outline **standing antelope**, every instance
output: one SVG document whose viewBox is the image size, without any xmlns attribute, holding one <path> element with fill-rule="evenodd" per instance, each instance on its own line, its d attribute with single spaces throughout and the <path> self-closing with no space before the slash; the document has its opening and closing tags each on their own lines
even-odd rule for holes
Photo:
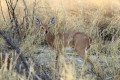
<svg viewBox="0 0 120 80">
<path fill-rule="evenodd" d="M 85 33 L 81 32 L 74 31 L 70 32 L 59 33 L 55 35 L 49 31 L 49 30 L 51 26 L 51 25 L 55 23 L 55 17 L 54 17 L 49 21 L 48 25 L 43 25 L 41 21 L 38 19 L 35 20 L 37 25 L 42 28 L 45 32 L 45 40 L 48 44 L 49 45 L 57 50 L 56 60 L 58 60 L 58 58 L 62 49 L 62 47 L 71 47 L 75 49 L 80 57 L 83 59 L 85 59 L 86 54 L 85 52 L 90 48 L 91 38 L 86 35 Z M 91 61 L 89 61 L 91 60 L 87 58 L 86 61 L 91 64 L 92 68 L 93 66 L 93 65 Z"/>
</svg>

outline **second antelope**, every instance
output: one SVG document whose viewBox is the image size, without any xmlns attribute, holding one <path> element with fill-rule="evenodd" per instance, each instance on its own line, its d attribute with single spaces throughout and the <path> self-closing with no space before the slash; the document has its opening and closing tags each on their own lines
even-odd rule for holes
<svg viewBox="0 0 120 80">
<path fill-rule="evenodd" d="M 59 33 L 55 35 L 51 32 L 50 31 L 49 29 L 51 28 L 51 25 L 55 23 L 55 17 L 53 17 L 53 19 L 52 17 L 47 25 L 43 25 L 40 19 L 35 19 L 36 24 L 42 29 L 44 30 L 45 34 L 45 40 L 48 44 L 50 46 L 57 50 L 56 59 L 57 61 L 63 47 L 66 48 L 66 47 L 70 47 L 74 48 L 80 57 L 84 60 L 86 56 L 87 53 L 86 53 L 89 48 L 90 48 L 91 38 L 86 35 L 86 34 L 82 32 L 72 31 L 62 33 L 58 32 Z M 86 61 L 91 64 L 92 68 L 93 66 L 93 65 L 90 59 L 87 58 Z"/>
</svg>

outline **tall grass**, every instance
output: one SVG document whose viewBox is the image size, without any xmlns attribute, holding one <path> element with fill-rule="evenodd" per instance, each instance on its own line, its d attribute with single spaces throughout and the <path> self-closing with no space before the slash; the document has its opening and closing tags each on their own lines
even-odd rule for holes
<svg viewBox="0 0 120 80">
<path fill-rule="evenodd" d="M 25 53 L 30 59 L 32 63 L 32 61 L 38 63 L 39 63 L 39 67 L 37 67 L 38 74 L 42 74 L 42 70 L 41 65 L 45 65 L 46 72 L 49 67 L 48 73 L 47 73 L 52 80 L 55 80 L 54 76 L 56 75 L 54 74 L 58 74 L 55 69 L 55 63 L 54 59 L 55 55 L 56 52 L 52 49 L 47 48 L 45 49 L 45 53 L 38 54 L 36 53 L 40 53 L 39 50 L 43 48 L 43 44 L 42 46 L 41 43 L 45 37 L 41 34 L 43 33 L 41 29 L 34 24 L 32 24 L 33 16 L 36 17 L 40 18 L 42 20 L 43 24 L 47 24 L 51 17 L 55 16 L 56 18 L 57 16 L 57 20 L 54 26 L 53 25 L 51 31 L 56 32 L 54 33 L 61 32 L 68 30 L 74 30 L 83 32 L 90 36 L 92 38 L 92 42 L 91 47 L 89 50 L 90 58 L 92 60 L 95 67 L 96 72 L 98 72 L 102 75 L 104 76 L 104 80 L 119 80 L 120 78 L 120 66 L 119 61 L 120 57 L 119 53 L 120 53 L 120 23 L 120 1 L 118 0 L 112 0 L 114 1 L 108 0 L 78 0 L 80 1 L 74 0 L 65 0 L 67 1 L 59 0 L 49 0 L 51 1 L 45 0 L 36 0 L 35 11 L 33 15 L 33 10 L 34 0 L 26 0 L 27 5 L 29 13 L 29 22 L 30 24 L 28 30 L 25 31 L 27 35 L 25 39 L 20 43 L 20 47 L 21 51 Z M 61 78 L 59 79 L 64 80 L 94 80 L 96 79 L 96 75 L 92 73 L 88 72 L 86 72 L 86 68 L 87 64 L 82 67 L 83 68 L 84 78 L 81 78 L 80 73 L 81 75 L 81 65 L 78 61 L 78 56 L 72 55 L 72 57 L 70 53 L 70 55 L 66 54 L 67 52 L 62 52 L 65 53 L 66 55 L 61 56 L 60 61 L 59 61 L 61 66 L 60 68 L 61 72 L 59 74 Z M 29 79 L 24 76 L 17 73 L 13 70 L 6 70 L 4 72 L 4 68 L 6 63 L 3 63 L 3 65 L 0 70 L 0 79 L 3 80 L 15 80 L 19 79 L 21 80 L 25 80 Z M 10 22 L 5 1 L 1 1 L 2 7 L 5 18 L 5 22 L 2 14 L 0 11 L 0 28 L 3 30 L 8 31 L 11 26 Z M 24 10 L 25 8 L 22 1 L 19 1 L 17 5 L 16 12 L 16 13 L 19 23 L 21 23 L 24 15 Z M 104 41 L 103 37 L 108 34 L 112 34 L 112 40 L 110 41 Z M 7 44 L 3 41 L 5 40 L 0 39 L 0 45 L 4 45 Z M 0 50 L 1 52 L 4 50 L 3 46 L 0 46 Z M 72 54 L 73 54 L 77 52 L 73 52 Z M 8 53 L 10 53 L 9 50 Z"/>
</svg>

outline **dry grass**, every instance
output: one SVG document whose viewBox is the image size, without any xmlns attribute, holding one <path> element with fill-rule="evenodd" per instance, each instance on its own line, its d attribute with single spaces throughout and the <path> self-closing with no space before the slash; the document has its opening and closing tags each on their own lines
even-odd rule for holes
<svg viewBox="0 0 120 80">
<path fill-rule="evenodd" d="M 92 42 L 91 47 L 89 50 L 90 58 L 93 62 L 97 72 L 104 75 L 104 80 L 119 80 L 120 78 L 120 48 L 120 1 L 118 0 L 112 0 L 114 1 L 108 0 L 84 0 L 86 1 L 81 0 L 77 1 L 78 0 L 66 0 L 64 3 L 63 0 L 57 0 L 59 1 L 53 0 L 50 1 L 46 0 L 37 0 L 37 3 L 35 9 L 36 10 L 34 15 L 35 17 L 39 17 L 43 22 L 43 24 L 47 24 L 47 23 L 51 17 L 56 16 L 57 18 L 56 24 L 53 26 L 51 30 L 56 33 L 58 31 L 65 31 L 70 29 L 79 31 L 84 32 L 89 35 L 92 39 Z M 31 62 L 35 62 L 40 64 L 38 65 L 44 65 L 47 67 L 45 68 L 50 68 L 50 73 L 48 70 L 48 74 L 52 80 L 55 80 L 53 75 L 58 74 L 55 70 L 55 63 L 54 59 L 56 51 L 50 48 L 46 48 L 44 51 L 46 52 L 41 54 L 39 50 L 43 49 L 43 45 L 41 45 L 41 41 L 42 43 L 44 36 L 43 38 L 42 32 L 39 27 L 37 27 L 34 23 L 32 26 L 32 22 L 33 12 L 32 14 L 34 2 L 33 0 L 26 0 L 27 5 L 28 7 L 30 24 L 28 29 L 26 32 L 27 36 L 26 37 L 21 43 L 20 48 L 25 54 L 29 56 Z M 86 72 L 86 65 L 81 66 L 80 62 L 78 60 L 78 56 L 77 56 L 73 54 L 77 52 L 70 53 L 66 52 L 63 51 L 64 55 L 61 56 L 59 63 L 61 65 L 60 68 L 61 72 L 59 73 L 61 78 L 59 79 L 64 80 L 96 80 L 96 75 L 88 72 Z M 26 80 L 30 78 L 26 78 L 24 75 L 17 74 L 15 70 L 5 70 L 6 66 L 6 62 L 0 69 L 0 80 Z M 0 25 L 1 29 L 7 31 L 11 26 L 10 21 L 8 15 L 7 8 L 4 1 L 0 0 L 2 1 L 3 12 L 6 19 L 6 22 L 4 22 L 3 16 L 1 12 L 0 13 Z M 16 14 L 18 18 L 19 23 L 23 22 L 22 21 L 22 17 L 24 16 L 24 7 L 22 1 L 19 1 L 16 10 Z M 102 32 L 103 36 L 107 34 L 112 34 L 113 37 L 111 41 L 105 41 L 105 43 L 101 37 L 100 32 L 101 27 L 105 27 L 105 28 Z M 0 45 L 3 45 L 5 44 L 4 40 L 0 39 Z M 37 68 L 38 73 L 42 74 L 41 67 Z M 4 48 L 0 46 L 0 49 L 1 53 Z M 84 77 L 82 78 L 80 77 L 81 73 L 83 73 Z M 31 67 L 31 71 L 35 72 L 34 71 Z M 81 72 L 81 70 L 82 66 L 83 68 Z"/>
</svg>

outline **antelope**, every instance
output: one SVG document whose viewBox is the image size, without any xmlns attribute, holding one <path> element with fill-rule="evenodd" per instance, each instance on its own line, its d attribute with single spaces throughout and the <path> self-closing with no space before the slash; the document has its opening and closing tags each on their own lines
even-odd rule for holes
<svg viewBox="0 0 120 80">
<path fill-rule="evenodd" d="M 58 60 L 61 53 L 63 46 L 64 48 L 69 47 L 71 47 L 75 49 L 77 53 L 82 59 L 83 60 L 85 60 L 85 63 L 90 64 L 92 72 L 95 74 L 98 74 L 98 80 L 103 80 L 103 76 L 102 76 L 97 73 L 96 72 L 96 71 L 92 62 L 88 57 L 87 54 L 88 49 L 90 48 L 90 43 L 91 45 L 92 40 L 89 36 L 82 32 L 76 31 L 67 31 L 63 33 L 59 32 L 56 34 L 55 34 L 50 31 L 51 25 L 55 23 L 56 18 L 54 17 L 52 17 L 48 23 L 47 25 L 43 25 L 40 19 L 36 18 L 35 21 L 38 26 L 44 31 L 45 38 L 44 39 L 48 45 L 55 49 L 57 51 L 56 58 L 56 62 L 57 60 L 56 65 L 58 69 Z"/>
<path fill-rule="evenodd" d="M 51 28 L 51 25 L 55 23 L 56 18 L 54 16 L 53 19 L 52 17 L 47 25 L 43 25 L 40 19 L 36 18 L 35 21 L 38 26 L 44 31 L 45 35 L 45 40 L 49 46 L 50 46 L 57 50 L 56 58 L 56 62 L 57 61 L 61 51 L 63 47 L 66 48 L 66 47 L 70 47 L 74 48 L 80 57 L 84 60 L 86 56 L 87 53 L 86 53 L 89 48 L 90 48 L 91 38 L 86 35 L 85 33 L 81 32 L 74 31 L 70 31 L 62 33 L 58 32 L 55 36 L 53 33 L 51 33 L 49 29 Z M 86 60 L 92 67 L 93 65 L 91 61 L 88 57 Z"/>
</svg>

